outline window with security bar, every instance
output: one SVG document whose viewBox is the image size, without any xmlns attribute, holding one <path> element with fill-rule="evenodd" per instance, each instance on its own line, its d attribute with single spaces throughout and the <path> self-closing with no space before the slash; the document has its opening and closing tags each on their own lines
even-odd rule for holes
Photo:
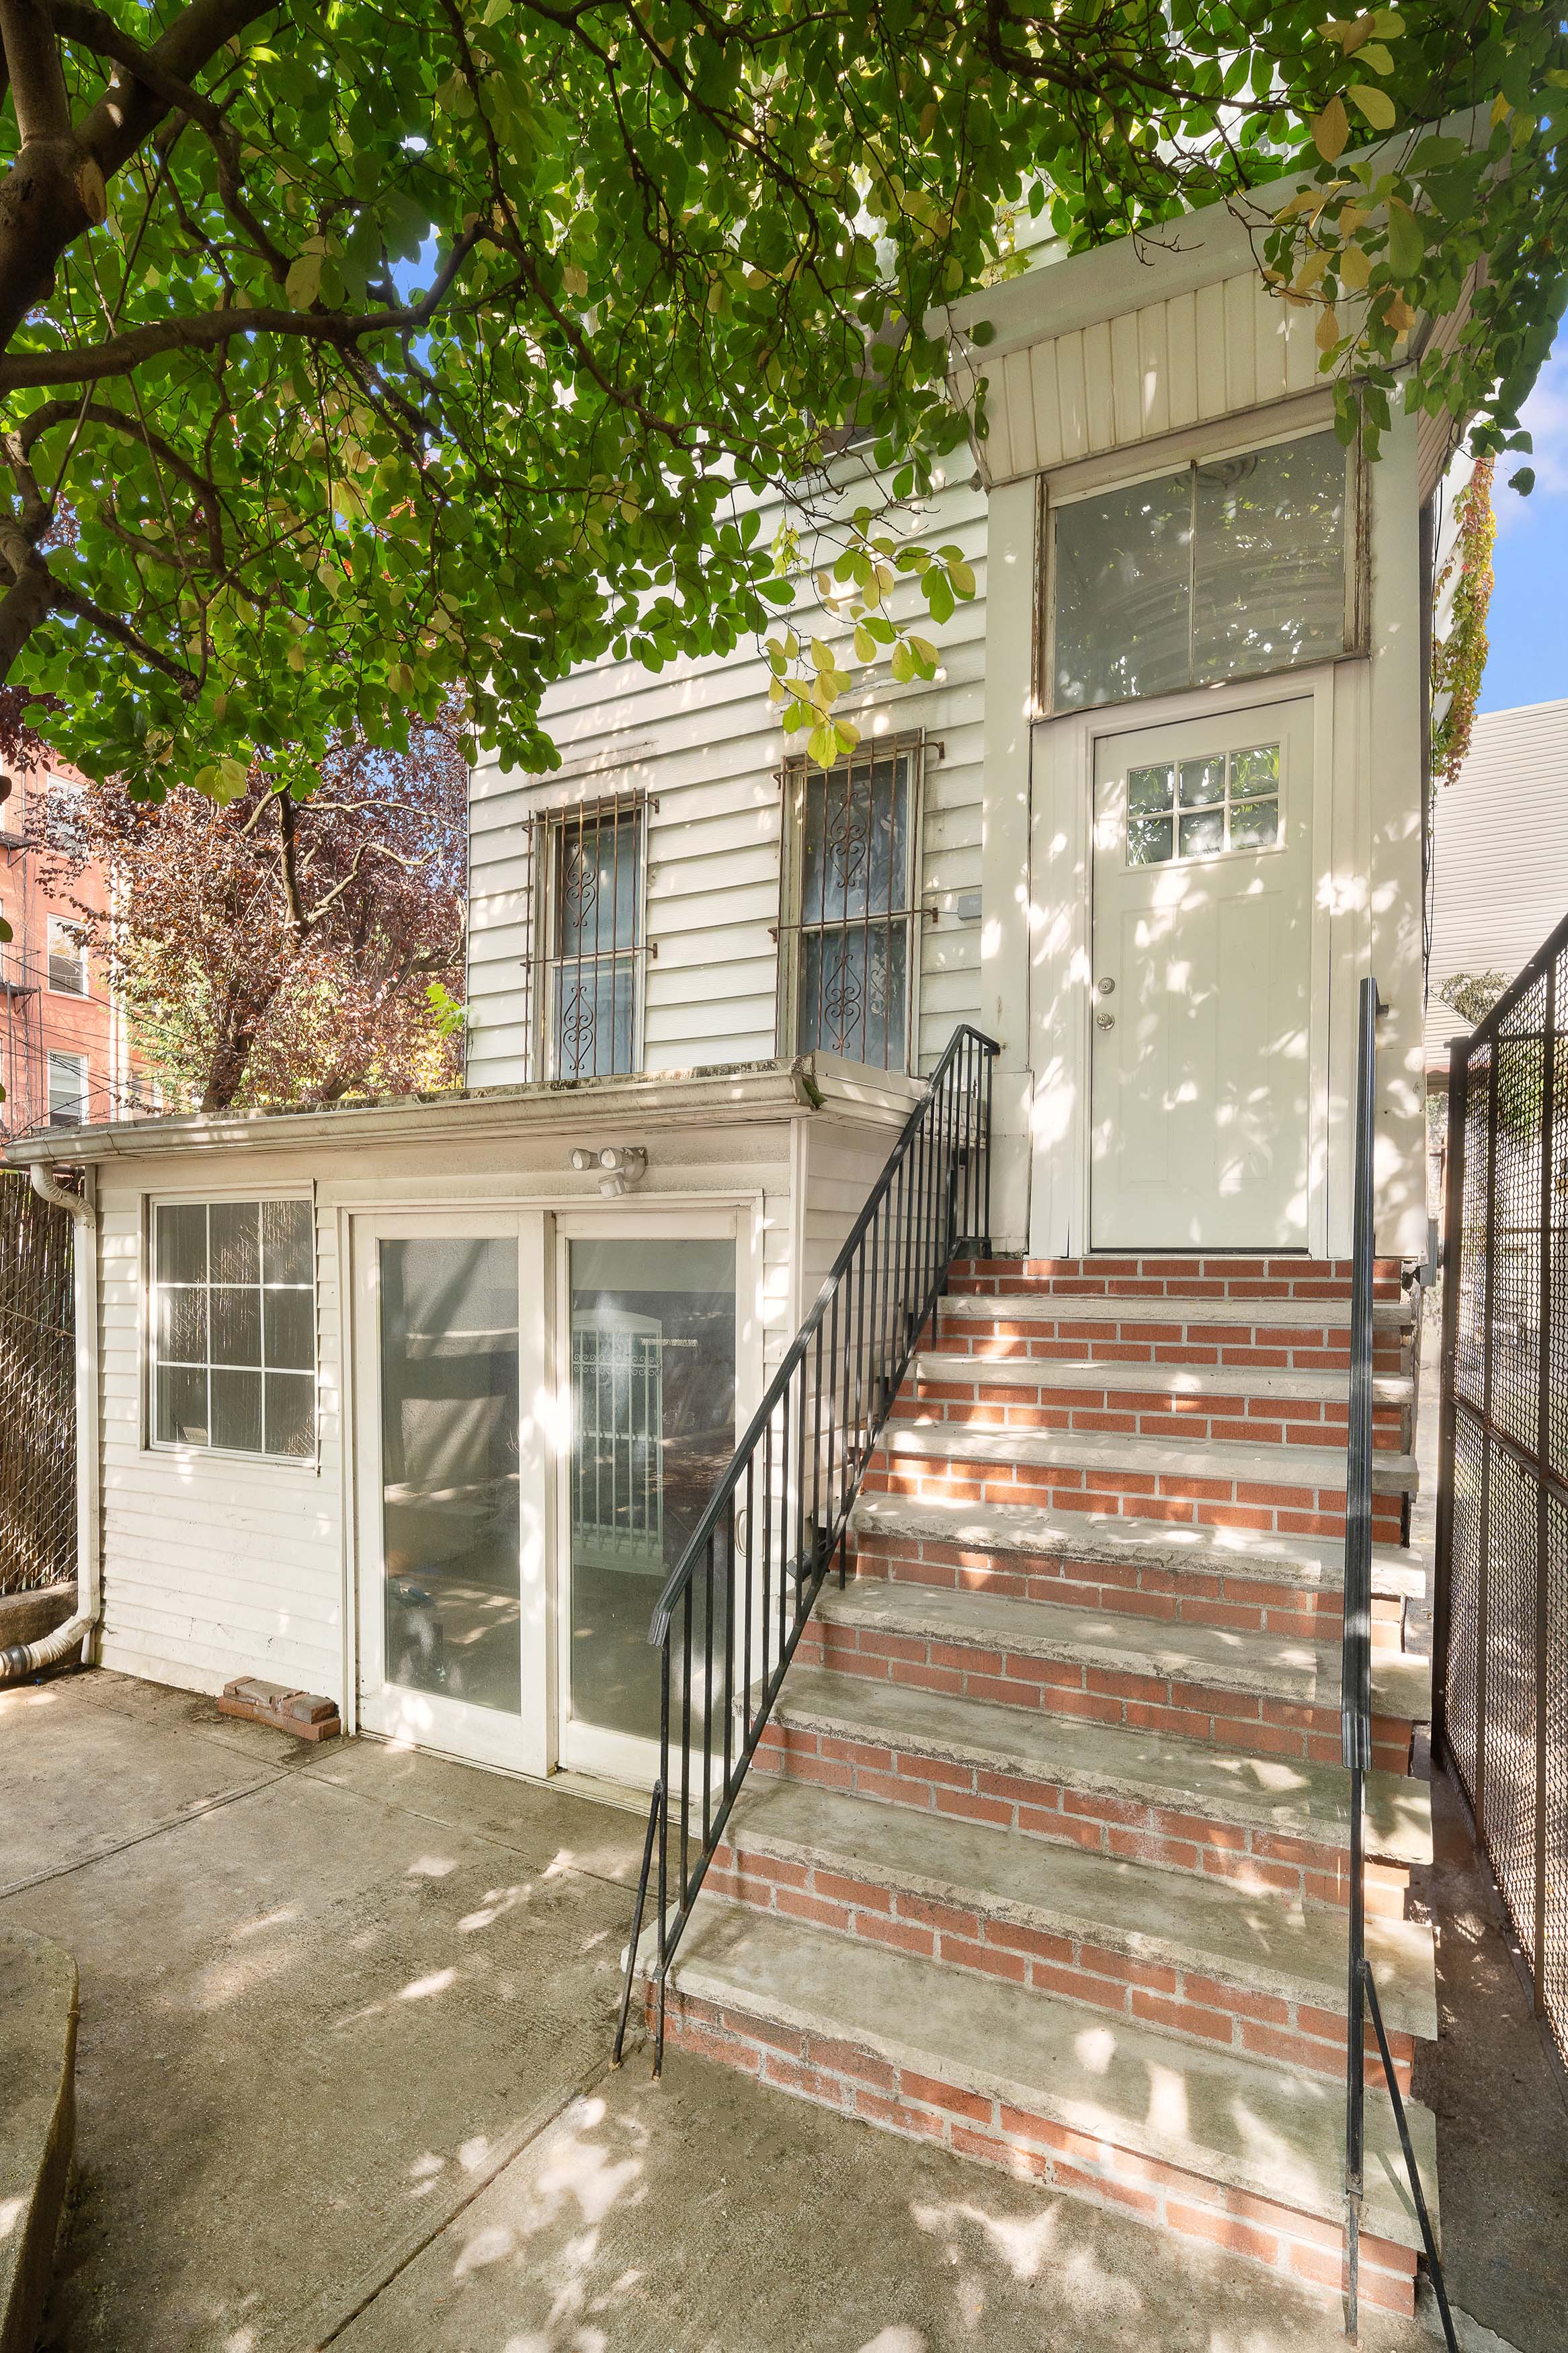
<svg viewBox="0 0 1568 2353">
<path fill-rule="evenodd" d="M 544 984 L 541 996 L 547 1076 L 573 1080 L 634 1072 L 640 1067 L 639 1012 L 644 950 L 643 926 L 644 800 L 624 798 L 565 811 L 542 820 L 545 831 Z"/>
<path fill-rule="evenodd" d="M 783 1050 L 826 1052 L 858 1063 L 902 1071 L 909 1068 L 916 948 L 914 889 L 919 745 L 870 745 L 829 769 L 805 765 L 786 770 L 786 808 L 789 830 L 784 920 L 780 926 Z"/>
</svg>

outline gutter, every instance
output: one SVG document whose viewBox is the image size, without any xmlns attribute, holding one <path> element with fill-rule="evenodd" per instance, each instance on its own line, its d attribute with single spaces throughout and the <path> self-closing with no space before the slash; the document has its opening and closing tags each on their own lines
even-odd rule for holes
<svg viewBox="0 0 1568 2353">
<path fill-rule="evenodd" d="M 84 1168 L 84 1191 L 79 1195 L 63 1188 L 40 1161 L 28 1167 L 33 1189 L 43 1199 L 70 1214 L 75 1226 L 73 1268 L 76 1337 L 77 1513 L 77 1609 L 65 1623 L 36 1642 L 13 1644 L 0 1651 L 0 1683 L 22 1679 L 65 1662 L 74 1649 L 81 1651 L 83 1662 L 101 1614 L 99 1529 L 98 1430 L 98 1299 L 99 1228 L 93 1169 Z"/>
</svg>

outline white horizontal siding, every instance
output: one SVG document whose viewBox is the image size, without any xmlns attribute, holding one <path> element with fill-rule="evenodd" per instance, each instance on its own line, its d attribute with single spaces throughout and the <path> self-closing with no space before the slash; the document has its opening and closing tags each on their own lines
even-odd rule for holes
<svg viewBox="0 0 1568 2353">
<path fill-rule="evenodd" d="M 784 737 L 766 696 L 770 674 L 758 649 L 747 646 L 724 660 L 684 662 L 655 674 L 633 663 L 601 663 L 562 682 L 546 700 L 545 719 L 566 765 L 565 776 L 531 780 L 484 766 L 474 773 L 471 807 L 469 1084 L 512 1083 L 538 1075 L 528 985 L 534 906 L 526 818 L 533 809 L 631 786 L 648 796 L 646 969 L 643 997 L 644 1067 L 657 1072 L 772 1057 L 776 1050 L 782 797 L 778 769 L 801 743 Z M 923 729 L 942 755 L 927 754 L 918 895 L 978 892 L 981 880 L 985 513 L 983 495 L 964 485 L 942 491 L 917 526 L 925 543 L 961 545 L 982 591 L 941 628 L 917 620 L 923 607 L 910 583 L 900 584 L 894 606 L 938 645 L 939 676 L 931 685 L 894 686 L 885 664 L 862 672 L 844 708 L 868 736 Z M 919 927 L 921 961 L 918 1051 L 929 1068 L 957 1019 L 973 1017 L 978 1007 L 978 954 L 955 959 L 951 946 L 961 920 L 952 909 Z M 796 630 L 842 642 L 846 632 L 807 596 L 787 617 Z"/>
<path fill-rule="evenodd" d="M 330 1214 L 317 1217 L 319 1463 L 283 1464 L 143 1444 L 143 1190 L 128 1164 L 110 1162 L 100 1180 L 100 1434 L 104 1573 L 102 1660 L 107 1666 L 207 1691 L 243 1672 L 343 1698 L 340 1482 L 342 1377 L 335 1228 Z M 207 1155 L 194 1153 L 149 1171 L 143 1180 L 154 1193 L 197 1191 Z M 257 1180 L 257 1194 L 298 1190 L 301 1170 L 275 1168 Z M 228 1166 L 219 1190 L 233 1197 Z"/>
<path fill-rule="evenodd" d="M 1443 983 L 1457 974 L 1500 970 L 1511 979 L 1568 912 L 1568 699 L 1481 715 L 1475 721 L 1470 751 L 1454 785 L 1437 788 L 1434 812 L 1431 946 L 1426 1043 L 1428 1064 L 1442 1060 L 1449 1038 L 1470 1026 L 1437 996 Z"/>
</svg>

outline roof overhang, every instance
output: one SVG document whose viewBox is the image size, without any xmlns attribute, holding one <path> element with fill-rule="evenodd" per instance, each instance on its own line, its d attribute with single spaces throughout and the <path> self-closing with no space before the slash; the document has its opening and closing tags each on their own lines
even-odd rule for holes
<svg viewBox="0 0 1568 2353">
<path fill-rule="evenodd" d="M 55 1166 L 205 1151 L 260 1153 L 307 1147 L 501 1140 L 524 1131 L 602 1142 L 605 1133 L 775 1121 L 818 1112 L 887 1123 L 905 1117 L 927 1092 L 923 1081 L 815 1056 L 658 1074 L 466 1090 L 304 1109 L 180 1114 L 47 1132 L 6 1144 L 4 1158 L 13 1165 Z"/>
</svg>

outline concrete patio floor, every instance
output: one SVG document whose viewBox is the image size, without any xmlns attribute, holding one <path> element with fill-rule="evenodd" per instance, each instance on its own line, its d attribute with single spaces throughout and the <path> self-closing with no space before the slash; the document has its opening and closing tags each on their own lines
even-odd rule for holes
<svg viewBox="0 0 1568 2353">
<path fill-rule="evenodd" d="M 605 2063 L 642 1820 L 622 1808 L 363 1742 L 310 1749 L 189 1695 L 99 1672 L 0 1692 L 0 1921 L 43 1931 L 72 1950 L 81 1973 L 77 2193 L 42 2345 L 60 2353 L 952 2353 L 983 2345 L 1065 2353 L 1326 2353 L 1342 2343 L 1337 2313 L 1254 2267 L 816 2110 L 680 2054 L 657 2086 L 640 2052 L 616 2074 Z M 1426 2329 L 1371 2319 L 1363 2341 L 1385 2353 L 1429 2353 Z"/>
</svg>

